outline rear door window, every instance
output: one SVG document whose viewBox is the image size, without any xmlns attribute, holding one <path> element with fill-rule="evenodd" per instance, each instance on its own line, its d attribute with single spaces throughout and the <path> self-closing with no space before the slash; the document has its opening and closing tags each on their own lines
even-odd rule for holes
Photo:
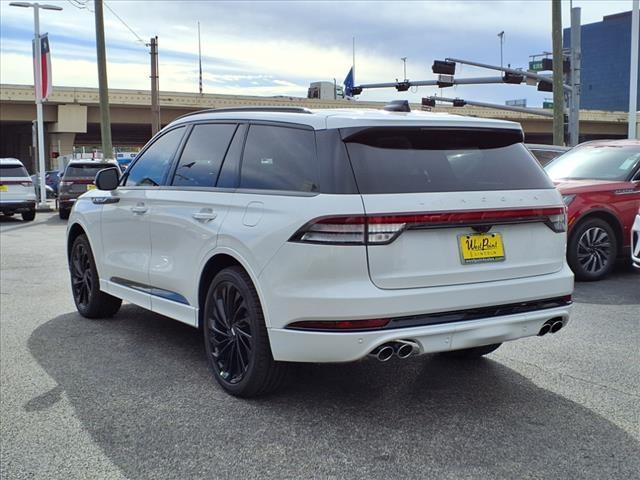
<svg viewBox="0 0 640 480">
<path fill-rule="evenodd" d="M 154 141 L 154 143 L 145 150 L 131 167 L 127 170 L 128 174 L 125 183 L 126 186 L 158 186 L 163 184 L 167 175 L 176 151 L 182 139 L 184 132 L 184 127 L 179 127 L 169 131 Z"/>
<path fill-rule="evenodd" d="M 289 191 L 314 192 L 319 191 L 316 155 L 315 136 L 312 130 L 277 126 L 257 125 L 251 125 L 247 137 L 242 162 L 240 182 L 240 188 Z"/>
<path fill-rule="evenodd" d="M 172 185 L 177 186 L 208 187 L 214 187 L 224 158 L 236 128 L 236 124 L 201 124 L 194 127 L 187 141 L 174 175 Z"/>
<path fill-rule="evenodd" d="M 28 173 L 24 167 L 20 165 L 0 165 L 0 177 L 29 177 Z"/>
<path fill-rule="evenodd" d="M 366 194 L 508 190 L 553 188 L 553 184 L 523 144 L 520 131 L 514 130 L 473 130 L 393 127 L 389 128 L 347 129 L 342 131 L 360 192 Z"/>
</svg>

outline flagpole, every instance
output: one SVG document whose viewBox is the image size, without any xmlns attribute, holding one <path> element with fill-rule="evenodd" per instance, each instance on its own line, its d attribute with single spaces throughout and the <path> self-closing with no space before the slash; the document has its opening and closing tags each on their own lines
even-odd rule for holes
<svg viewBox="0 0 640 480">
<path fill-rule="evenodd" d="M 39 201 L 37 207 L 38 210 L 50 210 L 46 202 L 45 161 L 45 152 L 43 122 L 42 91 L 42 58 L 39 19 L 39 9 L 60 11 L 62 8 L 56 5 L 52 5 L 24 2 L 11 2 L 10 6 L 29 8 L 33 8 L 34 14 L 34 82 L 37 123 L 37 142 L 39 174 Z"/>
<path fill-rule="evenodd" d="M 202 96 L 203 93 L 202 74 L 201 48 L 201 40 L 200 27 L 200 23 L 198 20 L 198 48 L 199 70 L 199 92 Z"/>
<path fill-rule="evenodd" d="M 352 37 L 352 56 L 353 54 L 352 63 L 352 78 L 354 86 L 356 84 L 355 79 L 355 37 Z"/>
</svg>

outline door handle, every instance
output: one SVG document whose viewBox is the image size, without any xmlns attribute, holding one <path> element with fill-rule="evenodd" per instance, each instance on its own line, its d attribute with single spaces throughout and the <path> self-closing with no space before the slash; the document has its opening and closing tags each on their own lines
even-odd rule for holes
<svg viewBox="0 0 640 480">
<path fill-rule="evenodd" d="M 202 211 L 198 212 L 194 212 L 192 215 L 193 218 L 203 223 L 206 223 L 213 220 L 217 217 L 217 213 L 210 211 Z"/>
<path fill-rule="evenodd" d="M 147 212 L 148 211 L 148 207 L 143 204 L 145 203 L 140 203 L 133 207 L 131 207 L 131 211 L 136 214 L 143 214 Z"/>
</svg>

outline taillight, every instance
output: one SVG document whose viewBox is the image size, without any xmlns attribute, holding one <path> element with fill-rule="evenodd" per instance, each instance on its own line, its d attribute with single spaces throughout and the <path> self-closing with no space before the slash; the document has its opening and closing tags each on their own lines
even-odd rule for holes
<svg viewBox="0 0 640 480">
<path fill-rule="evenodd" d="M 21 186 L 25 187 L 29 187 L 33 186 L 33 185 L 32 181 L 24 181 L 20 182 Z"/>
<path fill-rule="evenodd" d="M 405 214 L 340 216 L 318 218 L 308 223 L 292 236 L 290 241 L 310 243 L 338 245 L 384 245 L 392 242 L 406 229 L 418 230 L 423 229 L 484 226 L 525 223 L 543 223 L 556 233 L 565 232 L 567 223 L 566 206 L 557 207 L 499 210 L 463 211 Z"/>
<path fill-rule="evenodd" d="M 72 181 L 61 181 L 59 185 L 62 187 L 68 187 L 73 185 L 75 183 Z"/>
<path fill-rule="evenodd" d="M 370 319 L 366 320 L 350 320 L 328 321 L 321 320 L 307 321 L 302 321 L 294 322 L 288 325 L 286 328 L 302 330 L 306 330 L 341 331 L 366 330 L 383 328 L 389 324 L 390 319 Z"/>
</svg>

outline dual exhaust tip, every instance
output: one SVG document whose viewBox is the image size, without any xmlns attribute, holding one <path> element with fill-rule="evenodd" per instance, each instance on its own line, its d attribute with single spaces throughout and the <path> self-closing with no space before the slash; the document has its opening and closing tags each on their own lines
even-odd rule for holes
<svg viewBox="0 0 640 480">
<path fill-rule="evenodd" d="M 420 347 L 418 343 L 412 340 L 399 340 L 390 342 L 377 347 L 368 355 L 374 358 L 381 362 L 385 362 L 391 359 L 394 355 L 401 359 L 405 359 L 420 352 Z"/>
<path fill-rule="evenodd" d="M 537 336 L 543 336 L 549 333 L 555 333 L 559 331 L 564 325 L 563 320 L 559 317 L 548 320 L 543 326 L 542 326 Z"/>
</svg>

